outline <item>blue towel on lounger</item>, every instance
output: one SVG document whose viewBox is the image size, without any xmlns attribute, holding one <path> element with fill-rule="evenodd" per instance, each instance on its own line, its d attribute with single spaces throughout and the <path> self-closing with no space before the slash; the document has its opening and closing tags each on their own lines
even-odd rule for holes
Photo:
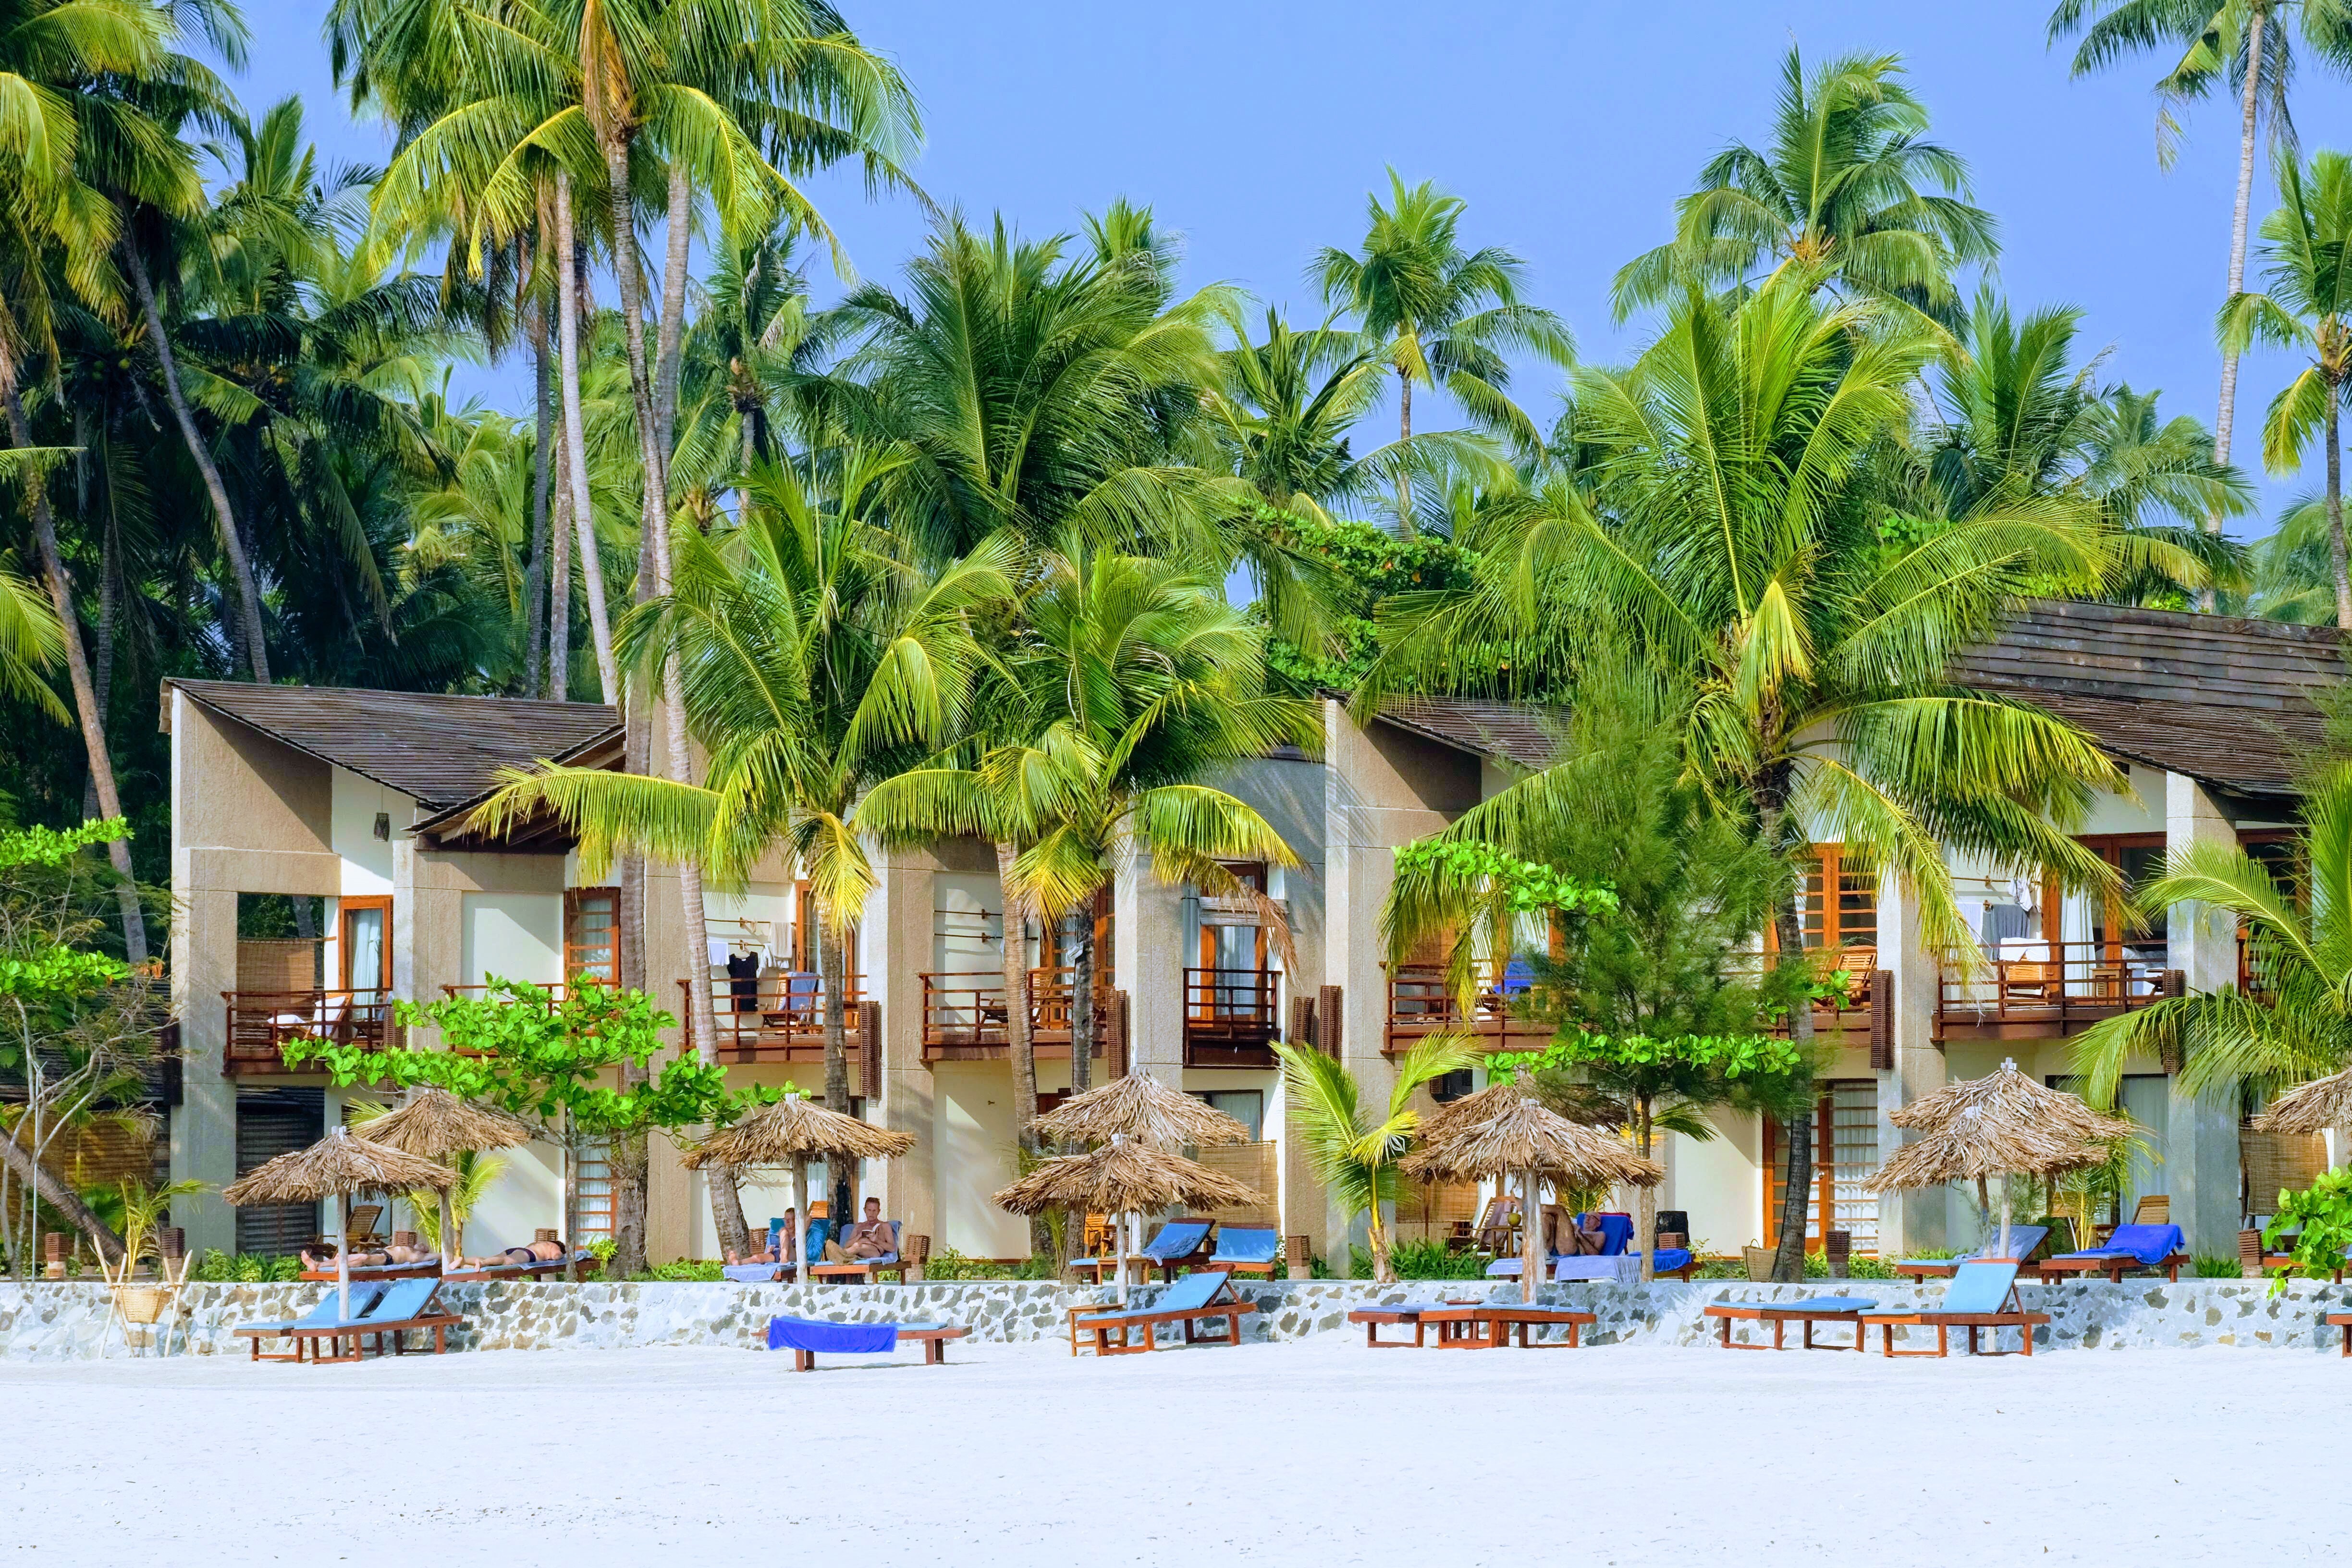
<svg viewBox="0 0 2352 1568">
<path fill-rule="evenodd" d="M 770 1320 L 766 1340 L 770 1350 L 792 1349 L 814 1352 L 843 1353 L 871 1353 L 894 1352 L 899 1326 L 894 1322 L 868 1323 L 840 1322 L 778 1316 Z"/>
<path fill-rule="evenodd" d="M 724 1279 L 736 1282 L 775 1282 L 779 1278 L 781 1273 L 792 1266 L 772 1262 L 755 1262 L 743 1264 L 723 1265 L 721 1271 Z"/>
<path fill-rule="evenodd" d="M 2061 1255 L 2070 1259 L 2130 1256 L 2144 1268 L 2159 1267 L 2167 1258 L 2183 1249 L 2183 1232 L 2178 1225 L 2120 1225 L 2111 1233 L 2105 1245 L 2095 1249 Z"/>
</svg>

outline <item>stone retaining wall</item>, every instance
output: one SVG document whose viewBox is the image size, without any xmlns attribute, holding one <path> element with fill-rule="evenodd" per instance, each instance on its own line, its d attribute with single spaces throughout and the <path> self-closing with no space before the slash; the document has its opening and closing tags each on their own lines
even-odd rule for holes
<svg viewBox="0 0 2352 1568">
<path fill-rule="evenodd" d="M 591 1350 L 668 1346 L 760 1347 L 769 1316 L 789 1314 L 856 1321 L 946 1321 L 969 1325 L 975 1340 L 1002 1342 L 1063 1338 L 1070 1307 L 1105 1302 L 1111 1290 L 1023 1280 L 806 1287 L 660 1282 L 572 1285 L 558 1282 L 458 1283 L 443 1287 L 442 1303 L 467 1320 L 451 1337 L 452 1349 Z M 2335 1351 L 2340 1338 L 2321 1322 L 2326 1313 L 2352 1311 L 2352 1287 L 2300 1280 L 2274 1298 L 2266 1281 L 2185 1279 L 2021 1287 L 2024 1304 L 2054 1319 L 2037 1333 L 2036 1351 L 2196 1346 Z M 1944 1286 L 1864 1280 L 1775 1285 L 1722 1281 L 1548 1285 L 1541 1304 L 1592 1311 L 1600 1318 L 1586 1342 L 1706 1346 L 1717 1330 L 1702 1310 L 1709 1301 L 1785 1300 L 1840 1293 L 1868 1298 L 1891 1312 L 1934 1306 Z M 109 1331 L 105 1288 L 80 1283 L 0 1285 L 0 1360 L 58 1360 L 128 1354 L 120 1330 Z M 1289 1340 L 1349 1329 L 1347 1312 L 1360 1306 L 1478 1296 L 1517 1301 L 1517 1288 L 1466 1281 L 1419 1281 L 1384 1288 L 1350 1280 L 1238 1284 L 1260 1309 L 1244 1321 L 1247 1340 Z M 194 1354 L 247 1354 L 236 1324 L 296 1318 L 332 1287 L 310 1284 L 197 1284 L 187 1289 L 185 1348 Z M 1756 1324 L 1735 1324 L 1735 1341 L 1754 1342 Z M 1147 1303 L 1161 1288 L 1146 1286 L 1134 1298 Z"/>
</svg>

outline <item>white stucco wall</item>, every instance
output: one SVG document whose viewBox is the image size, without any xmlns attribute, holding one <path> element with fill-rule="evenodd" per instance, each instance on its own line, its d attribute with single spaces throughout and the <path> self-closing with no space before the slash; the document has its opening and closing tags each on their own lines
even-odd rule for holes
<svg viewBox="0 0 2352 1568">
<path fill-rule="evenodd" d="M 1028 1222 L 995 1207 L 989 1195 L 1014 1178 L 1016 1133 L 1009 1070 L 1001 1063 L 941 1062 L 935 1065 L 939 1184 L 936 1202 L 942 1235 L 933 1239 L 935 1252 L 950 1247 L 972 1257 L 1020 1257 L 1028 1254 Z"/>
<path fill-rule="evenodd" d="M 331 847 L 342 861 L 341 893 L 352 896 L 389 895 L 393 890 L 393 842 L 374 837 L 374 821 L 379 813 L 387 814 L 394 838 L 405 838 L 415 811 L 413 798 L 339 766 L 331 769 Z"/>
<path fill-rule="evenodd" d="M 462 895 L 461 984 L 482 984 L 490 977 L 544 984 L 562 980 L 563 901 L 560 893 L 471 893 Z"/>
</svg>

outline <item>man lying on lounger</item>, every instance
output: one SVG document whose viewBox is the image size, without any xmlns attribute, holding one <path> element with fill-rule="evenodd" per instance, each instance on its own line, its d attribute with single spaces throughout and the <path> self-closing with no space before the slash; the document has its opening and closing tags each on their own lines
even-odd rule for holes
<svg viewBox="0 0 2352 1568">
<path fill-rule="evenodd" d="M 896 1238 L 890 1226 L 881 1218 L 879 1199 L 869 1196 L 864 1202 L 864 1219 L 851 1225 L 838 1242 L 828 1241 L 825 1247 L 826 1258 L 829 1262 L 861 1262 L 896 1253 Z"/>
</svg>

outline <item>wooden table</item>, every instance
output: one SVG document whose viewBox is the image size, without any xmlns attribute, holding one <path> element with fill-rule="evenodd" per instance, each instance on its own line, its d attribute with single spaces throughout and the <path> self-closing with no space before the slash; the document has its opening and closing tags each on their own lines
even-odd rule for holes
<svg viewBox="0 0 2352 1568">
<path fill-rule="evenodd" d="M 1421 1307 L 1360 1308 L 1350 1311 L 1348 1320 L 1351 1324 L 1360 1323 L 1366 1327 L 1366 1343 L 1369 1348 L 1418 1348 L 1425 1344 L 1423 1316 L 1430 1309 Z M 1384 1341 L 1378 1338 L 1378 1328 L 1390 1325 L 1410 1325 L 1413 1330 L 1413 1337 L 1409 1342 L 1401 1339 Z"/>
<path fill-rule="evenodd" d="M 1752 1302 L 1722 1302 L 1706 1305 L 1703 1315 L 1718 1320 L 1722 1348 L 1778 1351 L 1785 1348 L 1785 1325 L 1791 1321 L 1802 1325 L 1801 1349 L 1862 1352 L 1864 1336 L 1859 1315 L 1877 1304 L 1874 1301 L 1838 1306 L 1823 1311 L 1826 1301 L 1774 1303 Z M 1842 1321 L 1853 1325 L 1856 1338 L 1851 1345 L 1817 1344 L 1812 1337 L 1816 1321 Z M 1773 1342 L 1769 1347 L 1759 1343 L 1736 1343 L 1730 1336 L 1734 1321 L 1769 1322 L 1773 1328 Z"/>
<path fill-rule="evenodd" d="M 1593 1313 L 1488 1303 L 1451 1304 L 1422 1310 L 1418 1319 L 1421 1325 L 1435 1325 L 1438 1331 L 1437 1348 L 1501 1348 L 1510 1342 L 1512 1331 L 1516 1327 L 1519 1348 L 1577 1348 L 1580 1342 L 1580 1328 L 1598 1322 Z M 1559 1325 L 1568 1330 L 1565 1341 L 1539 1342 L 1529 1338 L 1529 1329 Z"/>
</svg>

